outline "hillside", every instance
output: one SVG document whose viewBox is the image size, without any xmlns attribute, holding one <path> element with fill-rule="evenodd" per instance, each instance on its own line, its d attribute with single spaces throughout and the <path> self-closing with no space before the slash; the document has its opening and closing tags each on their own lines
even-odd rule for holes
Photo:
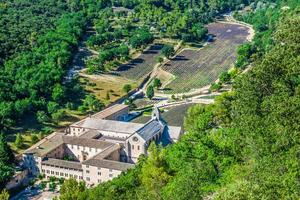
<svg viewBox="0 0 300 200">
<path fill-rule="evenodd" d="M 232 92 L 226 93 L 216 99 L 216 104 L 209 106 L 195 106 L 189 110 L 185 120 L 185 128 L 187 132 L 178 143 L 165 149 L 152 144 L 150 156 L 141 158 L 138 166 L 134 169 L 111 181 L 85 191 L 80 196 L 72 196 L 81 199 L 299 199 L 299 194 L 299 139 L 299 107 L 300 103 L 298 91 L 299 87 L 299 60 L 300 16 L 292 5 L 297 5 L 290 1 L 291 9 L 278 15 L 279 22 L 273 21 L 270 28 L 263 30 L 259 30 L 252 46 L 257 50 L 251 57 L 252 67 L 248 72 L 235 78 L 234 88 Z M 279 13 L 285 3 L 272 10 L 273 16 Z M 70 192 L 63 192 L 61 198 L 70 199 Z M 263 46 L 261 41 L 268 38 L 270 42 L 268 46 Z M 261 24 L 260 20 L 256 21 L 255 25 Z"/>
<path fill-rule="evenodd" d="M 149 146 L 148 156 L 141 155 L 135 167 L 108 181 L 88 188 L 83 181 L 60 179 L 60 200 L 112 200 L 116 199 L 159 200 L 212 199 L 221 200 L 260 199 L 300 199 L 300 141 L 300 53 L 300 4 L 298 0 L 252 0 L 248 1 L 238 0 L 119 0 L 73 0 L 63 1 L 47 0 L 35 1 L 15 0 L 0 2 L 0 23 L 3 27 L 0 33 L 0 199 L 8 200 L 8 194 L 3 189 L 16 170 L 18 153 L 36 143 L 53 130 L 65 127 L 72 122 L 96 112 L 119 99 L 137 113 L 144 111 L 134 122 L 145 122 L 154 103 L 184 102 L 181 106 L 162 109 L 165 122 L 183 127 L 184 133 L 179 141 L 166 147 L 152 142 Z M 209 105 L 197 104 L 184 105 L 190 97 L 176 95 L 206 86 L 215 102 Z M 129 94 L 145 81 L 145 97 L 134 101 Z M 219 18 L 225 19 L 224 15 L 240 24 L 217 22 Z M 255 34 L 253 40 L 248 40 L 249 27 L 253 27 Z M 93 55 L 86 56 L 79 53 L 84 48 Z M 75 69 L 78 63 L 73 62 L 79 57 L 80 69 Z M 145 106 L 136 108 L 138 101 Z M 210 41 L 209 32 L 216 37 Z M 162 98 L 151 98 L 160 93 Z"/>
</svg>

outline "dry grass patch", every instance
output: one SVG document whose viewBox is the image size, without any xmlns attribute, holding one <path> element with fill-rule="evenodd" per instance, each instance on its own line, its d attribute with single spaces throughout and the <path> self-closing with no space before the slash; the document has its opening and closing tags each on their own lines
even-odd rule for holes
<svg viewBox="0 0 300 200">
<path fill-rule="evenodd" d="M 81 73 L 80 76 L 80 81 L 86 91 L 95 95 L 98 99 L 102 101 L 106 104 L 112 103 L 113 102 L 124 95 L 126 95 L 125 94 L 122 89 L 125 84 L 130 84 L 134 89 L 137 85 L 137 83 L 131 80 L 127 79 L 123 77 L 105 74 L 97 75 L 89 75 Z M 109 99 L 107 98 L 109 95 Z"/>
</svg>

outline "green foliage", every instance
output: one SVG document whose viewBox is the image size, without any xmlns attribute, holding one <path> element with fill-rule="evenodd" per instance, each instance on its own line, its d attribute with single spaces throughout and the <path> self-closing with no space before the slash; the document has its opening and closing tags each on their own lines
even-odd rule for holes
<svg viewBox="0 0 300 200">
<path fill-rule="evenodd" d="M 210 88 L 210 91 L 214 92 L 220 90 L 222 87 L 221 83 L 213 83 Z"/>
<path fill-rule="evenodd" d="M 150 99 L 152 99 L 154 96 L 154 87 L 151 85 L 147 87 L 146 96 Z"/>
<path fill-rule="evenodd" d="M 39 123 L 44 123 L 50 120 L 49 119 L 49 118 L 45 111 L 38 111 L 36 114 L 36 118 Z"/>
<path fill-rule="evenodd" d="M 11 149 L 8 144 L 7 145 L 6 139 L 3 133 L 1 133 L 0 136 L 0 189 L 1 191 L 4 187 L 6 182 L 12 177 L 14 170 L 13 166 L 15 161 L 15 158 L 13 153 Z"/>
<path fill-rule="evenodd" d="M 16 137 L 15 142 L 14 143 L 17 148 L 22 148 L 24 144 L 23 142 L 24 142 L 23 138 L 21 134 L 17 134 Z"/>
<path fill-rule="evenodd" d="M 87 110 L 92 111 L 101 111 L 99 110 L 103 109 L 104 105 L 101 101 L 97 99 L 94 95 L 90 94 L 91 95 L 86 95 L 86 96 L 83 102 L 83 105 Z"/>
<path fill-rule="evenodd" d="M 166 185 L 170 177 L 166 170 L 166 165 L 165 160 L 164 160 L 162 151 L 157 147 L 155 143 L 151 143 L 149 147 L 149 156 L 142 168 L 141 171 L 140 178 L 141 182 L 143 185 L 145 190 L 148 194 L 151 199 L 160 199 L 161 195 L 161 188 Z"/>
<path fill-rule="evenodd" d="M 54 122 L 57 123 L 62 120 L 65 116 L 66 114 L 64 110 L 59 110 L 51 114 L 51 117 Z"/>
<path fill-rule="evenodd" d="M 228 83 L 231 79 L 231 77 L 229 73 L 228 72 L 224 72 L 219 76 L 219 81 L 220 79 L 221 83 Z"/>
<path fill-rule="evenodd" d="M 149 29 L 145 27 L 141 27 L 141 28 L 136 30 L 133 34 L 133 35 L 129 40 L 129 44 L 130 42 L 131 47 L 136 49 L 146 45 L 152 42 L 154 38 L 152 34 L 150 33 Z"/>
<path fill-rule="evenodd" d="M 30 136 L 31 144 L 34 144 L 38 142 L 39 140 L 38 136 L 35 134 L 31 134 Z"/>
<path fill-rule="evenodd" d="M 169 58 L 173 56 L 175 52 L 174 47 L 171 45 L 164 45 L 164 46 L 161 51 L 161 52 L 165 57 Z"/>
<path fill-rule="evenodd" d="M 83 182 L 79 182 L 79 183 L 74 179 L 70 178 L 72 179 L 65 180 L 61 187 L 60 191 L 60 195 L 59 199 L 62 200 L 74 200 L 79 199 L 79 197 L 86 189 L 85 183 Z"/>
<path fill-rule="evenodd" d="M 130 92 L 132 88 L 130 84 L 125 84 L 122 89 L 124 91 L 122 92 L 129 93 Z"/>
<path fill-rule="evenodd" d="M 153 87 L 157 88 L 157 89 L 161 87 L 162 85 L 161 81 L 159 80 L 161 79 L 155 78 L 153 81 Z"/>
<path fill-rule="evenodd" d="M 9 200 L 9 196 L 10 196 L 7 190 L 2 190 L 0 194 L 0 200 Z"/>
</svg>

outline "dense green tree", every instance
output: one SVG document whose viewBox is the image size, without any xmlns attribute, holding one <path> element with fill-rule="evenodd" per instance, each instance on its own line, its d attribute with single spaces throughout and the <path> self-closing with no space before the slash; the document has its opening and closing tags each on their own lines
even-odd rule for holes
<svg viewBox="0 0 300 200">
<path fill-rule="evenodd" d="M 154 89 L 152 85 L 151 85 L 147 87 L 146 96 L 150 99 L 152 99 L 154 96 Z"/>
<path fill-rule="evenodd" d="M 61 187 L 60 191 L 60 195 L 59 199 L 62 200 L 78 200 L 82 192 L 84 192 L 86 189 L 85 183 L 82 181 L 78 183 L 76 180 L 71 178 L 72 179 L 65 180 Z"/>
<path fill-rule="evenodd" d="M 6 165 L 14 163 L 15 158 L 13 153 L 11 149 L 7 143 L 6 140 L 5 136 L 2 132 L 0 135 L 0 163 L 2 163 Z"/>
<path fill-rule="evenodd" d="M 86 95 L 85 99 L 84 100 L 83 105 L 89 109 L 87 110 L 94 111 L 98 111 L 102 109 L 103 109 L 104 105 L 104 104 L 93 95 Z"/>
<path fill-rule="evenodd" d="M 162 85 L 161 81 L 159 80 L 161 79 L 155 78 L 153 81 L 153 87 L 157 88 L 157 89 L 161 87 Z"/>
<path fill-rule="evenodd" d="M 164 46 L 161 51 L 161 52 L 165 57 L 169 58 L 173 56 L 175 52 L 174 47 L 171 45 L 164 45 Z"/>
<path fill-rule="evenodd" d="M 13 153 L 11 149 L 7 143 L 6 139 L 3 133 L 1 133 L 0 136 L 0 189 L 1 191 L 4 187 L 6 182 L 12 177 L 14 170 L 13 166 L 15 161 L 15 158 Z M 4 196 L 6 195 L 2 194 L 0 194 Z"/>
<path fill-rule="evenodd" d="M 34 144 L 38 142 L 39 140 L 38 136 L 35 134 L 31 134 L 30 139 L 32 144 Z"/>
<path fill-rule="evenodd" d="M 221 75 L 219 77 L 220 82 L 222 83 L 226 83 L 230 81 L 231 77 L 229 73 L 228 72 L 225 72 L 221 73 Z"/>
<path fill-rule="evenodd" d="M 38 111 L 36 114 L 36 118 L 39 123 L 44 123 L 49 121 L 49 118 L 45 111 Z"/>
</svg>

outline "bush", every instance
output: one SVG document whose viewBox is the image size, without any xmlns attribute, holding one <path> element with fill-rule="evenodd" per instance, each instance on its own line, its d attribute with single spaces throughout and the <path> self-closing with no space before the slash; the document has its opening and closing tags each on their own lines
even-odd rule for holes
<svg viewBox="0 0 300 200">
<path fill-rule="evenodd" d="M 155 78 L 153 82 L 153 87 L 157 88 L 157 89 L 161 87 L 162 85 L 161 81 L 159 80 L 161 79 Z"/>
<path fill-rule="evenodd" d="M 30 138 L 31 140 L 31 144 L 34 144 L 38 142 L 39 140 L 38 136 L 35 134 L 31 134 Z"/>
<path fill-rule="evenodd" d="M 175 51 L 173 46 L 171 45 L 164 45 L 164 46 L 161 51 L 164 56 L 168 58 L 169 58 L 174 55 Z"/>
<path fill-rule="evenodd" d="M 226 83 L 230 81 L 231 79 L 231 77 L 229 73 L 228 72 L 224 72 L 219 76 L 219 80 L 223 83 Z"/>
<path fill-rule="evenodd" d="M 21 134 L 17 134 L 16 137 L 15 142 L 14 143 L 17 148 L 22 148 L 23 146 L 23 138 Z"/>
<path fill-rule="evenodd" d="M 214 92 L 217 91 L 222 88 L 222 85 L 218 83 L 213 83 L 210 88 L 210 91 Z"/>
<path fill-rule="evenodd" d="M 122 92 L 129 93 L 132 88 L 130 84 L 126 84 L 124 85 L 122 90 L 124 91 Z"/>
<path fill-rule="evenodd" d="M 151 85 L 147 88 L 146 95 L 149 99 L 152 99 L 154 96 L 154 89 L 152 85 Z"/>
</svg>

